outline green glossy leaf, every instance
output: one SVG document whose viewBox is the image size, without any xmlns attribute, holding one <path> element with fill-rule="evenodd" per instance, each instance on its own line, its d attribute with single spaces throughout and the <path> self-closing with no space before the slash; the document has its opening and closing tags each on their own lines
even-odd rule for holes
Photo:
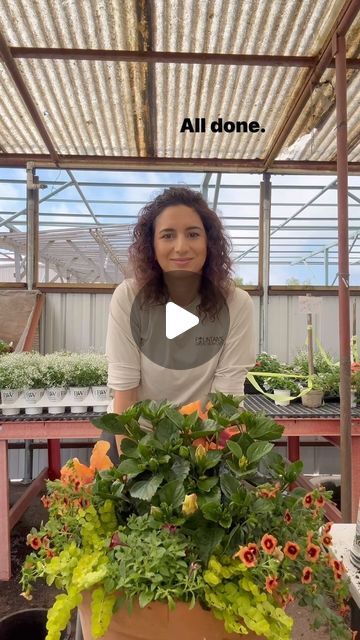
<svg viewBox="0 0 360 640">
<path fill-rule="evenodd" d="M 252 512 L 258 514 L 272 513 L 274 508 L 271 500 L 267 499 L 259 498 L 253 503 L 252 508 Z"/>
<path fill-rule="evenodd" d="M 223 454 L 221 450 L 210 450 L 206 453 L 206 457 L 203 458 L 201 462 L 202 462 L 202 470 L 205 471 L 214 467 L 220 462 L 223 456 Z"/>
<path fill-rule="evenodd" d="M 181 480 L 173 480 L 168 483 L 162 486 L 158 493 L 159 497 L 160 503 L 164 502 L 175 509 L 179 507 L 183 502 L 185 498 L 185 490 L 183 484 Z"/>
<path fill-rule="evenodd" d="M 162 418 L 159 422 L 155 429 L 154 434 L 156 439 L 161 443 L 166 443 L 175 442 L 180 438 L 180 433 L 178 427 L 168 418 Z"/>
<path fill-rule="evenodd" d="M 173 464 L 171 468 L 171 479 L 175 479 L 183 481 L 188 477 L 190 470 L 190 465 L 189 461 L 179 456 L 176 456 Z"/>
<path fill-rule="evenodd" d="M 205 519 L 216 522 L 219 522 L 222 516 L 222 510 L 221 505 L 215 502 L 210 502 L 201 506 L 201 511 Z"/>
<path fill-rule="evenodd" d="M 303 462 L 300 460 L 298 460 L 289 465 L 286 469 L 286 471 L 284 475 L 286 481 L 290 483 L 294 482 L 299 475 L 302 471 L 304 466 Z"/>
<path fill-rule="evenodd" d="M 243 490 L 242 486 L 238 479 L 235 478 L 232 474 L 228 473 L 224 473 L 220 475 L 220 485 L 221 489 L 226 496 L 231 500 L 235 494 Z"/>
<path fill-rule="evenodd" d="M 220 504 L 221 502 L 221 493 L 220 488 L 219 486 L 215 486 L 211 491 L 205 494 L 198 495 L 198 503 L 200 508 L 208 504 Z"/>
<path fill-rule="evenodd" d="M 214 476 L 216 477 L 210 477 L 202 479 L 199 479 L 197 484 L 199 489 L 202 491 L 207 492 L 214 488 L 217 485 L 218 481 L 218 476 Z"/>
<path fill-rule="evenodd" d="M 98 418 L 93 418 L 91 421 L 96 427 L 102 430 L 107 431 L 113 434 L 117 434 L 128 435 L 128 430 L 125 426 L 128 421 L 128 417 L 124 414 L 107 413 L 102 416 Z"/>
<path fill-rule="evenodd" d="M 152 601 L 153 597 L 151 591 L 147 591 L 145 592 L 141 592 L 139 596 L 139 604 L 140 608 L 144 608 L 145 607 Z"/>
<path fill-rule="evenodd" d="M 247 450 L 245 455 L 251 464 L 258 461 L 270 452 L 273 448 L 275 444 L 268 442 L 264 442 L 258 441 L 260 442 L 255 442 L 250 445 Z"/>
<path fill-rule="evenodd" d="M 230 451 L 239 459 L 243 456 L 243 452 L 241 446 L 236 442 L 229 439 L 227 442 L 227 446 Z"/>
<path fill-rule="evenodd" d="M 174 409 L 170 407 L 166 407 L 164 411 L 165 416 L 167 417 L 177 426 L 179 430 L 181 429 L 183 425 L 184 419 L 183 415 L 177 410 Z"/>
<path fill-rule="evenodd" d="M 192 432 L 192 437 L 195 439 L 200 437 L 204 437 L 212 435 L 219 431 L 220 431 L 220 427 L 216 421 L 211 419 L 203 420 L 199 426 L 194 426 Z"/>
<path fill-rule="evenodd" d="M 122 454 L 123 454 L 129 458 L 138 458 L 140 457 L 140 453 L 138 449 L 137 443 L 127 438 L 124 438 L 121 442 L 121 448 Z"/>
<path fill-rule="evenodd" d="M 130 494 L 131 496 L 142 500 L 149 501 L 152 499 L 163 480 L 163 474 L 157 474 L 146 480 L 141 480 L 134 483 L 130 490 Z"/>
<path fill-rule="evenodd" d="M 198 528 L 194 533 L 193 538 L 197 546 L 201 561 L 203 562 L 205 566 L 208 564 L 209 559 L 211 555 L 215 549 L 221 542 L 225 534 L 225 530 L 218 526 L 210 526 L 208 525 L 203 527 Z"/>
<path fill-rule="evenodd" d="M 247 432 L 253 439 L 260 440 L 274 440 L 280 438 L 283 432 L 284 428 L 283 426 L 278 424 L 268 417 L 263 414 L 254 414 L 248 411 L 244 411 L 241 415 L 240 419 L 242 423 L 246 425 Z"/>
<path fill-rule="evenodd" d="M 120 473 L 124 475 L 128 475 L 135 476 L 142 472 L 144 470 L 144 466 L 140 463 L 134 459 L 126 459 L 122 461 L 121 461 L 118 467 L 117 471 Z"/>
</svg>

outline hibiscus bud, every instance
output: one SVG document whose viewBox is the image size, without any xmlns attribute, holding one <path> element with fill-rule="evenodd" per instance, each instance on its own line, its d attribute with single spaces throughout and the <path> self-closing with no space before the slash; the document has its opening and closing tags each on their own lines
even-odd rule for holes
<svg viewBox="0 0 360 640">
<path fill-rule="evenodd" d="M 244 469 L 248 466 L 248 460 L 245 455 L 242 455 L 238 462 L 239 466 L 239 467 L 241 470 Z"/>
<path fill-rule="evenodd" d="M 195 493 L 186 495 L 182 505 L 182 513 L 187 516 L 191 515 L 197 511 L 198 507 L 197 499 L 197 495 Z"/>
<path fill-rule="evenodd" d="M 199 444 L 196 449 L 195 452 L 195 458 L 196 462 L 200 462 L 206 455 L 206 451 L 205 447 L 201 444 Z"/>
</svg>

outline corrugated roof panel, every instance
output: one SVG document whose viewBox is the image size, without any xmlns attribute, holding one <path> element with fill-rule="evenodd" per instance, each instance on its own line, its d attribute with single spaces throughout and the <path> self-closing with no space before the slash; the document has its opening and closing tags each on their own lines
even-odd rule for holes
<svg viewBox="0 0 360 640">
<path fill-rule="evenodd" d="M 296 126 L 289 137 L 278 159 L 305 160 L 329 160 L 336 159 L 336 133 L 335 74 L 334 70 L 328 70 L 322 77 L 311 96 Z M 347 89 L 347 101 L 349 156 L 349 161 L 357 161 L 360 156 L 360 71 L 349 69 L 347 75 L 348 80 Z"/>
<path fill-rule="evenodd" d="M 7 153 L 46 153 L 47 150 L 40 136 L 35 127 L 27 109 L 24 104 L 4 64 L 0 63 L 0 84 L 1 88 L 0 97 L 0 148 Z"/>
<path fill-rule="evenodd" d="M 0 7 L 0 20 L 4 36 L 10 46 L 87 48 L 122 49 L 129 50 L 138 48 L 138 27 L 136 19 L 136 0 L 80 0 L 50 0 L 33 0 L 26 2 L 22 0 L 2 0 Z"/>
<path fill-rule="evenodd" d="M 157 147 L 159 156 L 191 157 L 254 158 L 263 158 L 270 143 L 287 99 L 296 84 L 301 84 L 305 71 L 297 68 L 287 68 L 253 67 L 182 65 L 171 64 L 167 65 L 156 64 L 155 74 L 157 123 Z M 257 121 L 266 132 L 247 133 L 239 132 L 212 132 L 209 125 L 220 117 L 225 121 Z M 196 117 L 206 119 L 206 133 L 179 132 L 185 118 L 191 118 L 193 127 Z"/>
<path fill-rule="evenodd" d="M 145 135 L 143 129 L 142 96 L 141 98 L 145 64 L 135 66 L 133 63 L 88 61 L 32 60 L 19 60 L 18 64 L 28 87 L 31 87 L 31 93 L 59 153 L 64 154 L 115 155 L 145 155 Z"/>
<path fill-rule="evenodd" d="M 163 51 L 181 51 L 256 54 L 303 55 L 316 55 L 323 44 L 327 34 L 343 4 L 343 0 L 263 0 L 259 3 L 252 0 L 164 0 L 154 0 L 155 49 Z M 174 36 L 177 42 L 174 47 Z"/>
</svg>

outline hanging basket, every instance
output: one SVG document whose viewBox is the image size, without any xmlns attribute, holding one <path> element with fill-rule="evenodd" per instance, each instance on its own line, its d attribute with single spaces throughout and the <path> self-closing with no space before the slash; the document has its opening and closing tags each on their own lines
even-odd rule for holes
<svg viewBox="0 0 360 640">
<path fill-rule="evenodd" d="M 203 609 L 197 603 L 191 611 L 186 603 L 177 602 L 175 610 L 170 611 L 166 603 L 154 602 L 142 609 L 135 602 L 130 616 L 125 605 L 118 610 L 112 618 L 109 629 L 100 640 L 213 640 L 239 640 L 240 636 L 236 634 L 227 634 L 224 629 L 223 621 L 216 619 L 211 612 Z M 79 609 L 83 636 L 83 640 L 94 640 L 91 631 L 91 617 L 90 604 L 91 598 L 89 593 L 85 593 Z M 246 636 L 246 640 L 266 640 L 261 636 L 251 633 Z"/>
</svg>

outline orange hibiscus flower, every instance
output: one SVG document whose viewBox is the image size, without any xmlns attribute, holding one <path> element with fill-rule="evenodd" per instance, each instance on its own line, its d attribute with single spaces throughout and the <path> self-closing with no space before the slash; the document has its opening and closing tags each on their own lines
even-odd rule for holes
<svg viewBox="0 0 360 640">
<path fill-rule="evenodd" d="M 189 415 L 197 411 L 199 416 L 202 420 L 206 420 L 208 416 L 209 409 L 213 406 L 210 401 L 206 404 L 205 411 L 202 411 L 201 401 L 197 399 L 197 401 L 184 405 L 178 411 L 183 415 Z"/>
<path fill-rule="evenodd" d="M 63 466 L 60 473 L 60 480 L 66 484 L 71 484 L 76 483 L 78 487 L 79 482 L 83 485 L 91 483 L 95 476 L 96 471 L 110 469 L 113 465 L 113 464 L 107 454 L 111 444 L 106 441 L 99 440 L 94 446 L 90 459 L 90 464 L 88 466 L 80 462 L 78 458 L 74 458 Z"/>
</svg>

